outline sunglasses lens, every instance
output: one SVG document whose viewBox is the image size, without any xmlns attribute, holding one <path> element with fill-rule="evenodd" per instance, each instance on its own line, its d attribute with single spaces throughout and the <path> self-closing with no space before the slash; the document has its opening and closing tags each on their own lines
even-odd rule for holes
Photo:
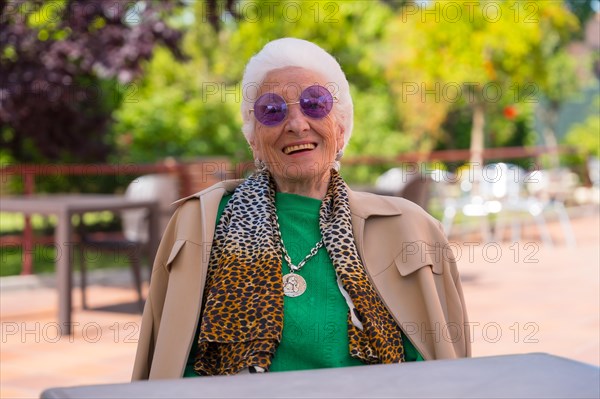
<svg viewBox="0 0 600 399">
<path fill-rule="evenodd" d="M 325 87 L 317 85 L 313 85 L 305 89 L 302 93 L 299 100 L 302 109 L 305 115 L 314 118 L 323 118 L 328 115 L 332 108 L 333 104 L 333 98 L 330 92 Z"/>
<path fill-rule="evenodd" d="M 318 119 L 323 118 L 329 114 L 332 108 L 334 100 L 332 95 L 324 86 L 314 85 L 305 89 L 301 94 L 298 102 L 301 108 L 303 113 L 307 116 Z M 258 98 L 254 105 L 253 111 L 256 119 L 262 124 L 268 126 L 274 126 L 280 124 L 285 118 L 287 114 L 287 105 L 283 97 L 273 93 L 265 93 Z"/>
<path fill-rule="evenodd" d="M 282 122 L 285 118 L 287 111 L 287 105 L 284 99 L 278 95 L 273 93 L 267 93 L 260 96 L 254 104 L 254 113 L 257 120 L 264 125 L 273 126 Z"/>
</svg>

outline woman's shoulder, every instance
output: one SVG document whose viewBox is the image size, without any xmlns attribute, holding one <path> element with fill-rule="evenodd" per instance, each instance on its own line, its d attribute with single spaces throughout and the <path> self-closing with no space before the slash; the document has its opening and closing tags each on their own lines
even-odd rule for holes
<svg viewBox="0 0 600 399">
<path fill-rule="evenodd" d="M 167 242 L 186 241 L 199 242 L 203 239 L 200 235 L 203 230 L 198 227 L 200 225 L 210 226 L 216 222 L 217 216 L 222 199 L 227 197 L 230 191 L 232 192 L 241 181 L 222 181 L 196 193 L 182 198 L 172 204 L 176 207 L 170 220 L 168 225 L 163 234 L 163 241 Z"/>
<path fill-rule="evenodd" d="M 178 225 L 206 218 L 215 217 L 221 203 L 221 200 L 231 194 L 235 189 L 244 180 L 224 180 L 200 191 L 182 198 L 173 202 L 174 212 L 172 219 L 177 221 Z"/>
<path fill-rule="evenodd" d="M 411 201 L 401 197 L 384 195 L 367 192 L 349 190 L 350 204 L 352 209 L 355 213 L 362 214 L 369 216 L 380 215 L 403 215 L 420 218 L 433 218 L 421 206 Z"/>
<path fill-rule="evenodd" d="M 366 219 L 375 218 L 380 219 L 388 217 L 389 221 L 386 225 L 396 233 L 410 231 L 411 234 L 430 240 L 443 240 L 445 236 L 440 221 L 432 216 L 416 203 L 401 197 L 381 195 L 367 192 L 351 191 L 349 191 L 350 206 L 352 213 L 356 216 Z"/>
<path fill-rule="evenodd" d="M 181 198 L 172 204 L 180 207 L 185 205 L 194 199 L 203 201 L 207 199 L 218 198 L 219 202 L 223 196 L 233 193 L 236 187 L 241 184 L 245 180 L 241 179 L 234 180 L 224 180 L 216 183 L 202 190 L 190 195 Z"/>
</svg>

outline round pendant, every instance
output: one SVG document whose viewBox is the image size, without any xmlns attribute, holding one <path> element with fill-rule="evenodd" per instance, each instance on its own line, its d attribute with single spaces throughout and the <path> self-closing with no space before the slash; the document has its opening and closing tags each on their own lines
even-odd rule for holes
<svg viewBox="0 0 600 399">
<path fill-rule="evenodd" d="M 289 273 L 283 276 L 283 290 L 285 295 L 289 297 L 296 297 L 301 295 L 305 292 L 306 288 L 306 282 L 304 278 L 299 275 L 295 273 Z"/>
</svg>

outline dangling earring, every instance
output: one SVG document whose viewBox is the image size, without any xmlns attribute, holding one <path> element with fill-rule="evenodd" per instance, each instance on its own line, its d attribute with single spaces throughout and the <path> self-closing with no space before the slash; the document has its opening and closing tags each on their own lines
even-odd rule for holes
<svg viewBox="0 0 600 399">
<path fill-rule="evenodd" d="M 263 161 L 259 159 L 255 159 L 254 163 L 256 171 L 259 172 L 263 172 L 267 170 L 267 166 L 266 165 Z"/>
<path fill-rule="evenodd" d="M 343 150 L 338 150 L 338 153 L 337 151 L 335 159 L 334 164 L 334 169 L 339 172 L 341 166 L 340 161 L 344 154 Z"/>
</svg>

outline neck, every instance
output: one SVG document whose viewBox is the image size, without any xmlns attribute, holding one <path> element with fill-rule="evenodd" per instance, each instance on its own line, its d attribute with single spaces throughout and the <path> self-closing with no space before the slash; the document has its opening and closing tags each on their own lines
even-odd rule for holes
<svg viewBox="0 0 600 399">
<path fill-rule="evenodd" d="M 317 199 L 322 200 L 326 195 L 330 178 L 330 174 L 328 173 L 320 179 L 295 180 L 293 181 L 275 178 L 276 187 L 278 192 L 288 193 L 300 195 Z"/>
</svg>

